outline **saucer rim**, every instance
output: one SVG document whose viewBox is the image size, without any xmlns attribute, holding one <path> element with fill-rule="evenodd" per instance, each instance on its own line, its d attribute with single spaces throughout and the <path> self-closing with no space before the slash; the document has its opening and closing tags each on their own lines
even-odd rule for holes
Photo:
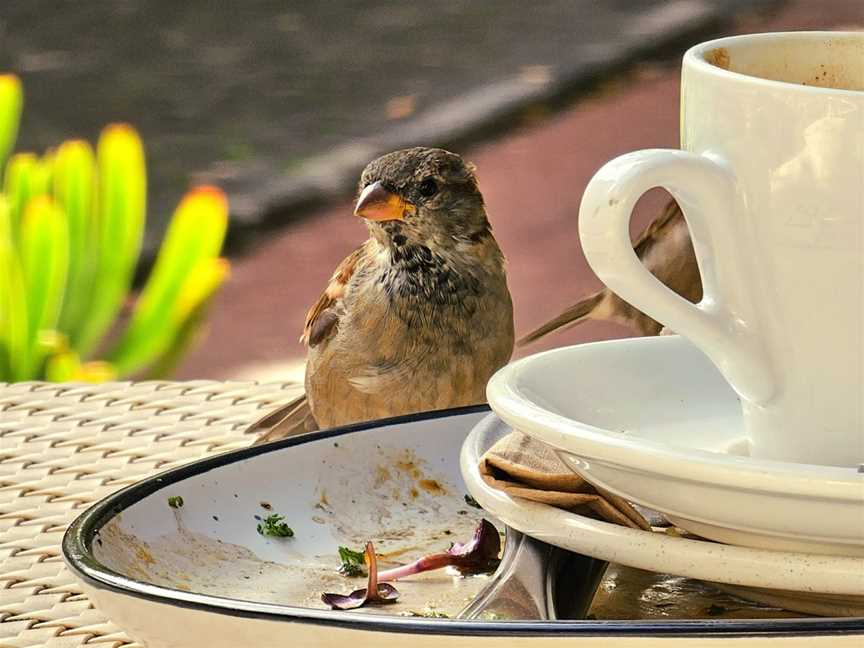
<svg viewBox="0 0 864 648">
<path fill-rule="evenodd" d="M 667 346 L 673 349 L 687 348 L 698 349 L 680 335 L 610 340 L 556 348 L 520 359 L 499 370 L 487 384 L 487 397 L 492 409 L 509 425 L 539 439 L 568 454 L 662 475 L 674 474 L 677 480 L 693 479 L 738 490 L 749 490 L 818 499 L 828 498 L 864 503 L 864 475 L 855 468 L 796 463 L 725 454 L 702 449 L 647 440 L 632 433 L 624 434 L 595 426 L 555 413 L 536 403 L 529 394 L 519 388 L 519 380 L 527 368 L 535 368 L 551 357 L 601 351 L 612 354 L 635 353 L 648 346 Z"/>
<path fill-rule="evenodd" d="M 460 453 L 460 465 L 463 479 L 470 493 L 484 509 L 515 529 L 551 544 L 561 546 L 550 533 L 538 533 L 536 518 L 546 519 L 548 528 L 578 528 L 583 533 L 606 541 L 597 544 L 606 548 L 606 554 L 601 550 L 592 551 L 584 547 L 569 550 L 612 562 L 650 571 L 663 572 L 700 580 L 752 587 L 803 592 L 814 592 L 864 597 L 863 582 L 845 587 L 830 586 L 817 588 L 813 583 L 814 571 L 819 565 L 835 565 L 834 572 L 843 574 L 860 573 L 864 565 L 864 557 L 828 555 L 730 545 L 706 540 L 678 538 L 659 533 L 630 528 L 590 518 L 545 504 L 510 496 L 487 485 L 479 474 L 480 438 L 485 426 L 500 424 L 510 427 L 503 419 L 493 413 L 490 417 L 484 417 L 467 436 Z M 777 580 L 777 586 L 766 586 L 762 577 L 750 574 L 746 568 L 748 564 L 770 561 L 783 562 L 783 568 L 772 571 L 772 577 Z M 789 579 L 790 567 L 796 566 L 809 577 L 808 590 L 782 579 Z M 622 556 L 622 548 L 611 548 L 610 538 L 629 544 L 629 551 Z M 831 578 L 823 570 L 815 575 L 824 580 Z M 732 579 L 732 566 L 737 565 L 739 577 Z M 711 564 L 718 565 L 715 571 L 710 571 Z M 643 560 L 637 559 L 641 552 Z"/>
</svg>

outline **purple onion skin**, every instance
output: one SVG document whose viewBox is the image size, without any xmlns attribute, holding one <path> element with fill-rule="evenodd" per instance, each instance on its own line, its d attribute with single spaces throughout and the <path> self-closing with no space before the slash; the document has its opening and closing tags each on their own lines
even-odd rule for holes
<svg viewBox="0 0 864 648">
<path fill-rule="evenodd" d="M 367 596 L 368 589 L 364 588 L 353 591 L 348 595 L 344 595 L 332 593 L 325 593 L 321 595 L 321 600 L 333 609 L 344 610 L 349 610 L 358 608 L 372 602 L 379 602 L 384 603 L 395 602 L 399 596 L 399 592 L 391 585 L 387 583 L 378 583 L 377 596 L 371 597 Z"/>
<path fill-rule="evenodd" d="M 378 574 L 379 579 L 383 581 L 391 581 L 427 571 L 435 570 L 450 566 L 455 568 L 465 575 L 487 572 L 497 566 L 501 546 L 498 531 L 488 520 L 483 519 L 475 530 L 472 540 L 466 543 L 454 543 L 448 551 L 425 556 L 410 564 L 383 571 Z"/>
<path fill-rule="evenodd" d="M 348 610 L 361 607 L 366 601 L 366 588 L 351 592 L 348 596 L 335 593 L 322 593 L 321 598 L 322 602 L 331 607 L 331 609 Z"/>
<path fill-rule="evenodd" d="M 322 593 L 321 600 L 333 609 L 344 610 L 356 609 L 372 602 L 387 603 L 397 601 L 399 594 L 395 587 L 383 581 L 392 581 L 412 575 L 452 566 L 464 574 L 473 574 L 487 572 L 496 567 L 501 547 L 498 531 L 488 520 L 483 519 L 475 530 L 472 540 L 466 543 L 454 543 L 448 551 L 425 556 L 410 564 L 379 572 L 377 568 L 377 559 L 372 542 L 366 544 L 365 555 L 368 568 L 368 579 L 366 588 L 355 590 L 347 595 L 332 593 Z"/>
<path fill-rule="evenodd" d="M 377 559 L 372 542 L 367 542 L 365 552 L 366 561 L 369 567 L 368 572 L 367 587 L 353 591 L 348 596 L 334 593 L 323 593 L 320 599 L 332 609 L 345 610 L 355 609 L 374 602 L 385 603 L 395 602 L 399 597 L 399 593 L 394 586 L 387 583 L 379 583 L 379 577 L 377 569 Z"/>
</svg>

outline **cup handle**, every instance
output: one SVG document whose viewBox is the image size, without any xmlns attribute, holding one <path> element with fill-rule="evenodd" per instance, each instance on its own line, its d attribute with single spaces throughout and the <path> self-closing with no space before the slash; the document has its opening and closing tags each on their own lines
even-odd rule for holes
<svg viewBox="0 0 864 648">
<path fill-rule="evenodd" d="M 694 342 L 716 365 L 739 394 L 752 403 L 762 403 L 770 399 L 776 389 L 767 354 L 756 338 L 751 324 L 737 310 L 749 296 L 745 254 L 740 253 L 742 237 L 736 236 L 734 211 L 737 207 L 736 180 L 728 166 L 716 157 L 677 150 L 654 149 L 633 152 L 610 161 L 598 171 L 587 186 L 580 208 L 579 229 L 582 246 L 589 264 L 601 280 L 624 300 Z M 654 187 L 663 187 L 676 199 L 689 226 L 703 285 L 703 300 L 695 306 L 658 281 L 642 264 L 633 249 L 629 233 L 629 224 L 633 207 L 642 194 Z"/>
</svg>

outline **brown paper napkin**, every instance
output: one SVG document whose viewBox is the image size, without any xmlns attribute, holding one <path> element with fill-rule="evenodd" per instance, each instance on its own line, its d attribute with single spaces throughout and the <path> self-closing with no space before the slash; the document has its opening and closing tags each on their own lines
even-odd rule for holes
<svg viewBox="0 0 864 648">
<path fill-rule="evenodd" d="M 567 467 L 551 447 L 515 430 L 499 441 L 485 453 L 480 462 L 480 472 L 485 482 L 491 487 L 511 495 L 546 504 L 624 526 L 646 530 L 652 530 L 647 520 L 625 500 L 613 494 L 597 489 Z"/>
</svg>

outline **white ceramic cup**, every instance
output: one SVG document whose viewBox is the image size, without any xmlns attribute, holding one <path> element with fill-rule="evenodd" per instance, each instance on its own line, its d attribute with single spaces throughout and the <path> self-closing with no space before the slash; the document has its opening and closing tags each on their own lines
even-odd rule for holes
<svg viewBox="0 0 864 648">
<path fill-rule="evenodd" d="M 802 32 L 747 35 L 716 40 L 692 47 L 683 58 L 681 110 L 681 150 L 645 150 L 623 155 L 602 167 L 587 186 L 580 209 L 580 237 L 587 260 L 603 282 L 624 299 L 694 343 L 710 357 L 741 397 L 753 457 L 849 467 L 864 462 L 864 135 L 864 32 Z M 642 193 L 654 187 L 665 187 L 680 204 L 691 232 L 704 286 L 704 297 L 697 306 L 687 302 L 655 279 L 638 261 L 627 233 L 631 211 Z"/>
</svg>

